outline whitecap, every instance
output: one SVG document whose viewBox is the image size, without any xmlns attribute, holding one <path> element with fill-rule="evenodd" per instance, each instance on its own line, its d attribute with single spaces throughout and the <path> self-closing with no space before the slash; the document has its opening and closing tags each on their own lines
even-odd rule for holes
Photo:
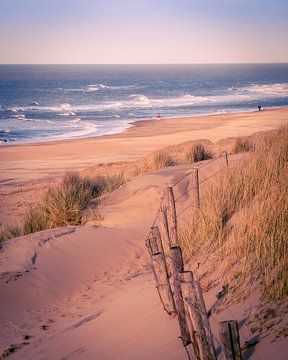
<svg viewBox="0 0 288 360">
<path fill-rule="evenodd" d="M 17 112 L 21 110 L 22 109 L 17 107 L 13 107 L 7 110 L 10 110 L 12 112 Z"/>
<path fill-rule="evenodd" d="M 16 119 L 21 119 L 19 120 L 24 119 L 27 117 L 23 114 L 18 114 L 20 115 L 12 115 L 11 118 Z"/>
<path fill-rule="evenodd" d="M 62 116 L 74 116 L 75 114 L 75 112 L 71 111 L 72 112 L 67 112 L 59 114 Z"/>
<path fill-rule="evenodd" d="M 142 94 L 133 94 L 129 96 L 129 98 L 136 102 L 145 103 L 149 103 L 150 101 L 150 99 L 146 96 Z"/>
<path fill-rule="evenodd" d="M 63 110 L 70 110 L 71 108 L 71 104 L 67 103 L 62 103 L 64 104 L 60 104 L 60 109 Z"/>
<path fill-rule="evenodd" d="M 272 84 L 253 84 L 249 86 L 241 88 L 238 89 L 239 92 L 242 92 L 250 94 L 255 96 L 259 95 L 263 95 L 271 97 L 284 97 L 288 96 L 288 84 L 286 83 L 276 83 Z"/>
<path fill-rule="evenodd" d="M 75 124 L 76 123 L 80 123 L 81 122 L 81 118 L 77 118 L 73 120 L 70 122 Z"/>
<path fill-rule="evenodd" d="M 84 89 L 83 91 L 90 92 L 99 91 L 99 88 L 95 86 L 96 87 L 89 87 L 88 89 Z"/>
<path fill-rule="evenodd" d="M 87 92 L 92 91 L 98 91 L 102 89 L 110 89 L 110 86 L 99 83 L 100 84 L 93 84 L 87 85 L 86 90 Z"/>
</svg>

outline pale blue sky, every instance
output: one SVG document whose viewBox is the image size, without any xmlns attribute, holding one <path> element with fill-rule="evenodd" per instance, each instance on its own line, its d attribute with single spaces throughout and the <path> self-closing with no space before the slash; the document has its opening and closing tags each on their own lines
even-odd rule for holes
<svg viewBox="0 0 288 360">
<path fill-rule="evenodd" d="M 0 0 L 0 63 L 206 63 L 229 62 L 288 62 L 288 0 L 112 0 Z"/>
</svg>

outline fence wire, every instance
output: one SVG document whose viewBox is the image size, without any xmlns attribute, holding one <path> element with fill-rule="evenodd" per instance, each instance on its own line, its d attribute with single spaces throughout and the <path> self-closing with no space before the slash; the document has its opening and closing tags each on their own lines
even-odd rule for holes
<svg viewBox="0 0 288 360">
<path fill-rule="evenodd" d="M 179 179 L 171 185 L 169 186 L 173 188 L 174 189 L 178 185 L 184 180 L 188 178 L 194 171 L 198 170 L 198 172 L 220 159 L 224 159 L 226 161 L 225 168 L 226 168 L 230 170 L 236 169 L 234 168 L 229 167 L 228 162 L 228 155 L 224 151 L 224 155 L 222 155 L 214 159 L 207 161 L 203 164 L 198 166 L 194 164 L 190 171 L 185 174 Z M 158 219 L 160 211 L 162 210 L 162 206 L 164 201 L 166 197 L 166 192 L 164 192 L 163 196 L 159 199 L 161 199 L 157 212 L 150 228 L 150 230 L 147 239 L 150 237 L 151 231 L 151 227 L 152 229 L 155 225 Z M 190 187 L 189 188 L 187 184 L 187 189 L 175 199 L 175 203 L 176 203 L 182 198 L 193 190 L 195 190 L 196 186 L 194 185 Z M 198 185 L 201 185 L 207 181 L 225 171 L 223 168 L 215 173 L 200 181 Z M 187 210 L 191 208 L 197 208 L 193 202 L 192 203 L 182 210 L 177 214 L 177 218 L 178 218 Z"/>
</svg>

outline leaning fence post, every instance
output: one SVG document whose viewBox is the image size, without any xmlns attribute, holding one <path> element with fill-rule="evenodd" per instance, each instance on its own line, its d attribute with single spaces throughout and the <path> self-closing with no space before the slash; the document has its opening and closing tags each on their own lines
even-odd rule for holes
<svg viewBox="0 0 288 360">
<path fill-rule="evenodd" d="M 156 252 L 160 252 L 163 253 L 163 249 L 159 227 L 157 226 L 155 226 L 151 228 L 152 237 L 154 238 L 155 245 L 154 245 L 157 250 Z"/>
<path fill-rule="evenodd" d="M 220 338 L 222 344 L 225 357 L 226 360 L 242 360 L 241 353 L 240 345 L 240 341 L 238 325 L 237 321 L 231 321 L 233 320 L 229 321 L 226 321 L 220 322 L 219 326 Z"/>
<path fill-rule="evenodd" d="M 227 151 L 224 151 L 225 157 L 227 168 L 229 168 L 228 156 Z"/>
<path fill-rule="evenodd" d="M 167 209 L 165 208 L 160 210 L 159 215 L 159 220 L 160 226 L 159 226 L 161 237 L 162 242 L 163 252 L 165 256 L 166 263 L 168 275 L 168 279 L 172 275 L 172 271 L 173 271 L 171 263 L 170 246 L 171 246 L 170 241 L 168 229 L 167 214 Z"/>
<path fill-rule="evenodd" d="M 196 167 L 194 170 L 194 183 L 195 191 L 194 189 L 195 206 L 198 208 L 200 208 L 200 197 L 199 180 L 199 171 Z"/>
<path fill-rule="evenodd" d="M 207 337 L 202 319 L 201 313 L 198 302 L 193 275 L 192 271 L 186 271 L 180 274 L 181 280 L 181 288 L 183 296 L 187 322 L 189 329 L 192 342 L 194 346 L 195 352 L 198 353 L 198 358 L 201 360 L 216 360 L 214 349 L 210 347 Z"/>
<path fill-rule="evenodd" d="M 184 303 L 182 295 L 180 273 L 184 272 L 184 266 L 183 262 L 182 253 L 180 246 L 175 246 L 170 249 L 171 253 L 171 260 L 173 271 L 172 276 L 170 282 L 172 288 L 172 292 L 174 297 L 175 307 L 177 311 L 177 315 L 183 344 L 185 347 L 191 343 L 191 339 L 188 327 L 186 321 Z"/>
<path fill-rule="evenodd" d="M 157 288 L 161 301 L 166 312 L 171 315 L 176 315 L 175 305 L 170 284 L 168 278 L 164 255 L 163 253 L 160 253 L 152 255 L 153 270 L 155 278 L 157 284 Z"/>
<path fill-rule="evenodd" d="M 167 214 L 169 229 L 169 234 L 171 245 L 173 246 L 178 244 L 177 227 L 177 222 L 176 209 L 174 195 L 173 188 L 168 186 L 167 191 Z"/>
<path fill-rule="evenodd" d="M 155 254 L 159 252 L 156 239 L 155 236 L 151 235 L 153 236 L 149 236 L 146 240 L 146 246 L 151 257 L 154 253 Z"/>
<path fill-rule="evenodd" d="M 214 354 L 214 355 L 216 359 L 216 353 L 214 345 L 213 337 L 209 321 L 205 303 L 203 296 L 201 287 L 200 286 L 199 281 L 195 281 L 195 287 L 197 295 L 199 307 L 199 309 L 201 313 L 203 323 L 205 330 L 207 341 L 211 350 Z"/>
</svg>

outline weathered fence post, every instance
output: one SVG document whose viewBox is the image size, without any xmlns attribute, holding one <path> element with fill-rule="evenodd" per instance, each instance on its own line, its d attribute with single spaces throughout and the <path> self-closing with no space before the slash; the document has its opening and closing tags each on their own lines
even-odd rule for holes
<svg viewBox="0 0 288 360">
<path fill-rule="evenodd" d="M 165 311 L 171 315 L 176 315 L 176 310 L 171 288 L 168 277 L 167 272 L 164 255 L 162 252 L 157 254 L 153 254 L 152 256 L 153 270 L 157 286 L 156 286 L 162 303 Z"/>
<path fill-rule="evenodd" d="M 202 319 L 201 313 L 198 302 L 198 297 L 197 295 L 192 271 L 186 271 L 180 274 L 181 280 L 181 287 L 184 303 L 186 315 L 186 319 L 187 323 L 189 329 L 192 342 L 194 346 L 195 351 L 197 355 L 200 360 L 216 360 L 215 354 L 214 347 L 212 348 L 207 340 L 207 336 L 204 325 Z"/>
<path fill-rule="evenodd" d="M 157 252 L 159 252 L 163 253 L 163 248 L 162 244 L 161 237 L 160 233 L 159 228 L 158 226 L 155 226 L 151 228 L 151 232 L 153 237 L 155 238 L 155 242 L 156 242 L 155 246 L 157 249 L 156 253 Z"/>
<path fill-rule="evenodd" d="M 225 157 L 227 168 L 229 168 L 228 156 L 227 151 L 224 151 Z"/>
<path fill-rule="evenodd" d="M 198 208 L 200 208 L 200 197 L 199 180 L 199 171 L 196 167 L 194 170 L 194 188 L 195 186 L 194 192 L 195 206 Z"/>
<path fill-rule="evenodd" d="M 209 321 L 205 303 L 203 296 L 201 287 L 199 283 L 199 281 L 195 281 L 195 286 L 199 307 L 199 309 L 201 313 L 203 324 L 205 329 L 206 337 L 208 343 L 212 353 L 213 350 L 213 352 L 216 360 L 216 353 L 214 345 L 213 337 Z"/>
<path fill-rule="evenodd" d="M 167 217 L 169 230 L 169 234 L 171 245 L 173 246 L 178 244 L 177 227 L 177 222 L 176 209 L 174 195 L 173 188 L 168 186 L 167 191 Z"/>
<path fill-rule="evenodd" d="M 170 278 L 172 274 L 172 267 L 171 260 L 170 247 L 171 247 L 168 229 L 167 214 L 167 210 L 166 208 L 162 208 L 159 212 L 159 221 L 160 225 L 159 227 L 161 236 L 163 251 L 165 258 L 167 268 L 168 278 Z"/>
<path fill-rule="evenodd" d="M 191 344 L 191 339 L 189 329 L 186 322 L 184 303 L 182 295 L 180 273 L 184 272 L 184 267 L 183 263 L 182 252 L 180 246 L 175 246 L 170 249 L 171 253 L 171 260 L 173 272 L 170 281 L 171 286 L 178 318 L 181 335 L 182 341 L 184 346 Z"/>
<path fill-rule="evenodd" d="M 225 357 L 226 360 L 242 360 L 240 345 L 240 341 L 238 325 L 237 321 L 222 321 L 224 322 L 220 322 L 219 327 L 220 339 L 223 346 L 223 350 Z"/>
</svg>

